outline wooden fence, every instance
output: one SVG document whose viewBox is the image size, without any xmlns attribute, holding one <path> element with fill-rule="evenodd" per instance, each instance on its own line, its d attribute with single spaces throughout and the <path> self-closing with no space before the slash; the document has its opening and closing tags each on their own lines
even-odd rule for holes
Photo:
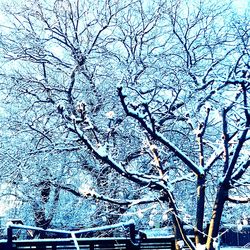
<svg viewBox="0 0 250 250">
<path fill-rule="evenodd" d="M 79 238 L 77 239 L 78 245 L 77 249 L 72 239 L 65 239 L 53 239 L 31 240 L 14 240 L 11 245 L 4 243 L 0 244 L 0 249 L 3 250 L 17 249 L 21 250 L 34 249 L 48 250 L 47 249 L 55 250 L 59 249 L 64 250 L 71 250 L 75 249 L 88 250 L 154 250 L 158 249 L 165 250 L 170 250 L 174 249 L 174 238 L 160 238 L 144 239 L 137 243 L 138 244 L 133 244 L 130 239 L 122 238 L 88 238 L 90 239 Z"/>
<path fill-rule="evenodd" d="M 29 249 L 50 249 L 55 250 L 59 249 L 68 250 L 74 249 L 79 250 L 157 250 L 155 249 L 169 250 L 174 249 L 174 237 L 172 236 L 167 237 L 147 238 L 140 239 L 136 237 L 135 225 L 131 222 L 124 223 L 120 223 L 113 225 L 75 231 L 57 230 L 50 229 L 46 230 L 40 228 L 22 225 L 10 224 L 7 229 L 7 240 L 0 242 L 0 250 L 13 250 L 18 249 L 22 250 Z M 127 237 L 98 238 L 93 237 L 91 238 L 83 238 L 83 234 L 99 231 L 114 229 L 122 226 L 123 230 L 127 229 Z M 31 234 L 39 232 L 43 234 L 56 234 L 57 238 L 50 239 L 46 238 L 42 239 L 36 239 L 24 240 L 16 239 L 16 233 L 20 235 L 20 231 L 24 231 L 27 233 Z"/>
<path fill-rule="evenodd" d="M 141 237 L 143 232 L 136 234 L 135 225 L 131 222 L 124 223 L 119 223 L 114 225 L 80 230 L 76 231 L 72 231 L 49 229 L 45 230 L 40 228 L 22 225 L 18 225 L 12 224 L 7 227 L 7 240 L 0 241 L 0 250 L 13 250 L 18 249 L 22 250 L 29 249 L 48 249 L 55 250 L 59 249 L 64 250 L 72 250 L 70 249 L 83 250 L 156 250 L 160 249 L 165 250 L 175 250 L 175 245 L 174 236 L 161 236 L 149 238 Z M 221 244 L 229 246 L 239 246 L 243 248 L 250 248 L 250 226 L 245 226 L 242 231 L 233 230 L 233 228 L 226 228 L 222 229 Z M 124 232 L 126 232 L 124 237 L 101 238 L 95 237 L 87 238 L 85 234 L 89 233 L 93 236 L 97 231 L 102 231 L 115 229 L 121 227 Z M 22 230 L 22 235 L 29 235 L 29 237 L 33 237 L 35 233 L 39 233 L 41 238 L 38 239 L 34 238 L 29 240 L 20 238 Z M 54 238 L 47 238 L 48 236 Z M 192 235 L 191 238 L 193 240 Z"/>
</svg>

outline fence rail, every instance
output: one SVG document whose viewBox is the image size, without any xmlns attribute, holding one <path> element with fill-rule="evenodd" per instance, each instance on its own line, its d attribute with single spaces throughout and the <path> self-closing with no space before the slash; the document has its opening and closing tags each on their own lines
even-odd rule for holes
<svg viewBox="0 0 250 250">
<path fill-rule="evenodd" d="M 133 244 L 130 239 L 124 238 L 78 238 L 77 240 L 79 249 L 84 250 L 154 250 L 159 249 L 166 250 L 170 250 L 174 249 L 174 238 L 171 237 L 167 238 L 159 238 L 145 239 L 141 240 L 139 244 Z M 60 249 L 67 250 L 75 250 L 76 246 L 71 238 L 64 239 L 53 239 L 31 240 L 16 240 L 12 241 L 12 246 L 8 245 L 7 242 L 0 244 L 0 250 L 8 250 L 12 249 L 13 250 L 17 249 L 21 250 L 32 249 L 46 249 L 56 250 Z"/>
</svg>

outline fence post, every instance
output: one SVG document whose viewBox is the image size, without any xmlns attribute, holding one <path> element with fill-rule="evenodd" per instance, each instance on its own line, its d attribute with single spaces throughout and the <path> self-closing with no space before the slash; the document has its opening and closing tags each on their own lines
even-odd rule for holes
<svg viewBox="0 0 250 250">
<path fill-rule="evenodd" d="M 12 245 L 13 233 L 12 228 L 9 226 L 7 229 L 7 250 L 11 250 L 12 249 Z"/>
<path fill-rule="evenodd" d="M 135 243 L 135 225 L 134 224 L 130 224 L 129 226 L 130 230 L 130 238 L 133 243 Z"/>
<path fill-rule="evenodd" d="M 127 250 L 136 250 L 140 249 L 140 248 L 136 241 L 136 237 L 135 237 L 136 235 L 135 226 L 134 224 L 130 224 L 129 226 L 130 232 L 130 243 L 126 245 Z"/>
<path fill-rule="evenodd" d="M 90 250 L 94 250 L 94 243 L 90 243 Z"/>
<path fill-rule="evenodd" d="M 175 250 L 176 249 L 175 242 L 175 238 L 172 238 L 171 241 L 171 250 Z"/>
</svg>

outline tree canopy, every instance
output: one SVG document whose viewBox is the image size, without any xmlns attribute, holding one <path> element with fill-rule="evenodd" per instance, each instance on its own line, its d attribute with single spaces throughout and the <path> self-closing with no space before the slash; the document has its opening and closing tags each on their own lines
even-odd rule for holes
<svg viewBox="0 0 250 250">
<path fill-rule="evenodd" d="M 2 197 L 15 197 L 16 207 L 25 214 L 32 213 L 36 225 L 46 228 L 53 224 L 58 226 L 69 223 L 68 210 L 81 224 L 89 225 L 83 214 L 91 210 L 96 217 L 96 223 L 114 223 L 137 207 L 135 215 L 142 220 L 144 211 L 150 210 L 149 225 L 154 226 L 156 221 L 163 225 L 170 217 L 174 227 L 177 245 L 182 241 L 192 249 L 199 246 L 214 250 L 219 238 L 219 230 L 224 217 L 232 215 L 232 203 L 240 206 L 249 205 L 249 175 L 250 155 L 249 140 L 250 112 L 249 108 L 250 70 L 248 6 L 243 13 L 237 13 L 229 1 L 187 1 L 99 0 L 95 2 L 88 0 L 31 1 L 3 3 L 4 22 L 1 26 L 1 97 L 2 101 L 1 122 L 1 169 Z M 188 217 L 192 218 L 189 222 L 195 230 L 195 246 L 183 231 Z M 153 210 L 158 207 L 161 212 L 151 212 L 153 203 Z M 237 220 L 244 215 L 234 214 Z M 77 212 L 71 204 L 77 204 Z"/>
</svg>

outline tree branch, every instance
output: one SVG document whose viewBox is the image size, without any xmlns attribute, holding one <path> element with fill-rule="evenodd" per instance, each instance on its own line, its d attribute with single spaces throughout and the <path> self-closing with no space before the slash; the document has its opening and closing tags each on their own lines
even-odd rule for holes
<svg viewBox="0 0 250 250">
<path fill-rule="evenodd" d="M 250 203 L 250 197 L 243 198 L 239 197 L 228 197 L 227 200 L 232 203 L 239 204 Z"/>
<path fill-rule="evenodd" d="M 203 169 L 201 168 L 195 163 L 183 152 L 179 149 L 173 144 L 169 141 L 163 135 L 156 131 L 153 130 L 150 125 L 149 127 L 148 125 L 140 113 L 129 108 L 125 101 L 126 96 L 122 93 L 122 87 L 118 87 L 118 94 L 120 98 L 121 102 L 121 103 L 126 114 L 131 117 L 138 121 L 147 132 L 151 135 L 153 139 L 158 141 L 168 148 L 197 175 L 203 175 L 204 173 Z"/>
<path fill-rule="evenodd" d="M 116 199 L 108 197 L 109 196 L 102 195 L 93 190 L 86 190 L 76 189 L 75 187 L 71 186 L 66 186 L 58 184 L 52 184 L 56 187 L 58 187 L 61 189 L 69 192 L 75 196 L 83 198 L 93 198 L 94 200 L 98 200 L 107 202 L 118 205 L 123 206 L 121 205 L 128 206 L 132 206 L 136 205 L 147 204 L 151 203 L 158 202 L 163 199 L 160 197 L 152 199 L 143 199 L 129 200 L 125 199 L 125 200 L 120 199 Z"/>
</svg>

